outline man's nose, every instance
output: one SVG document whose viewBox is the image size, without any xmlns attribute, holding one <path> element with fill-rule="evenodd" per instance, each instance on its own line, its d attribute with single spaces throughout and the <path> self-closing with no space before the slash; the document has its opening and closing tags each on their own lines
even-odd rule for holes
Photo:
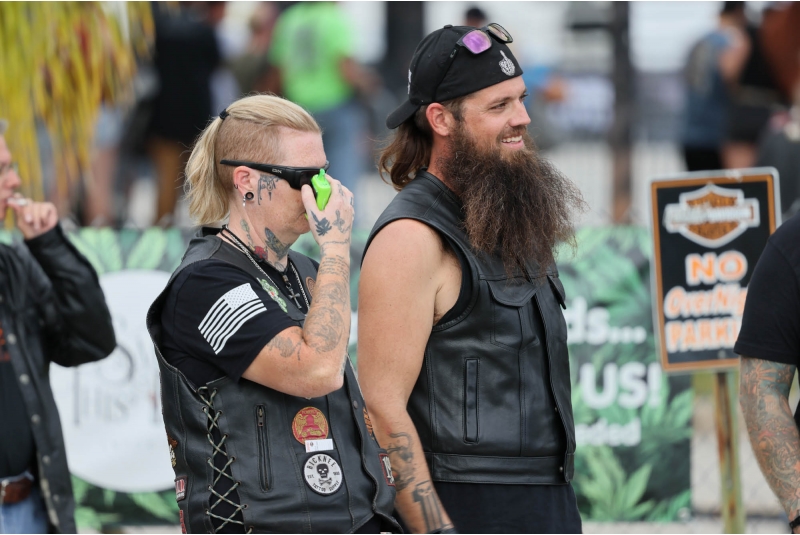
<svg viewBox="0 0 800 535">
<path fill-rule="evenodd" d="M 513 115 L 511 120 L 508 125 L 514 127 L 523 126 L 527 126 L 531 121 L 526 108 L 524 102 L 520 101 L 516 101 Z"/>
</svg>

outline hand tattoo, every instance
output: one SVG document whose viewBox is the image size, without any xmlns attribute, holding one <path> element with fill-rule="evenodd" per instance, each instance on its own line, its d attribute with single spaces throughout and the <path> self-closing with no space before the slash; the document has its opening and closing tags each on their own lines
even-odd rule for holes
<svg viewBox="0 0 800 535">
<path fill-rule="evenodd" d="M 316 215 L 312 211 L 312 216 L 315 222 L 315 226 L 316 230 L 319 236 L 323 236 L 329 232 L 332 228 L 330 223 L 327 218 L 323 218 L 322 220 L 318 219 Z"/>
<path fill-rule="evenodd" d="M 275 189 L 278 178 L 274 176 L 267 174 L 260 174 L 257 190 L 258 190 L 258 204 L 260 205 L 262 200 L 261 191 L 263 190 L 267 190 L 270 201 L 271 199 L 272 191 L 276 190 Z"/>
<path fill-rule="evenodd" d="M 350 229 L 350 226 L 345 226 L 345 221 L 341 218 L 339 210 L 336 210 L 336 219 L 333 224 L 334 226 L 338 228 L 338 230 L 344 234 L 345 233 Z"/>
</svg>

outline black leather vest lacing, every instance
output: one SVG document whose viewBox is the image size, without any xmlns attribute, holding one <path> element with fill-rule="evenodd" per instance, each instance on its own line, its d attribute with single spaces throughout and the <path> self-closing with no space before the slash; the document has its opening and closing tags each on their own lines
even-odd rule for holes
<svg viewBox="0 0 800 535">
<path fill-rule="evenodd" d="M 170 286 L 179 272 L 190 264 L 212 258 L 229 262 L 258 279 L 264 277 L 241 252 L 220 245 L 224 242 L 213 236 L 202 236 L 192 240 L 181 264 L 148 312 L 147 323 L 159 363 L 164 422 L 172 451 L 182 526 L 188 533 L 213 532 L 222 528 L 221 524 L 242 523 L 242 529 L 251 532 L 314 533 L 342 533 L 355 531 L 376 514 L 395 530 L 400 530 L 392 516 L 395 491 L 385 450 L 380 448 L 365 422 L 366 410 L 352 366 L 347 363 L 343 388 L 323 397 L 307 399 L 290 396 L 244 379 L 236 383 L 225 377 L 197 387 L 163 358 L 159 345 L 161 311 Z M 293 435 L 292 417 L 308 405 L 326 413 L 334 449 L 322 452 L 332 460 L 330 469 L 341 468 L 342 486 L 333 494 L 323 495 L 311 489 L 303 468 L 315 453 L 308 453 Z M 310 259 L 292 251 L 289 256 L 304 281 L 317 276 Z M 214 526 L 215 506 L 226 500 L 242 513 L 238 523 L 234 516 L 219 517 Z M 285 300 L 289 315 L 302 324 L 306 316 L 289 300 Z M 214 491 L 219 478 L 230 478 L 232 490 L 221 494 Z M 231 501 L 233 490 L 238 494 L 238 503 Z M 321 477 L 328 474 L 328 467 L 320 469 Z M 214 463 L 217 456 L 224 458 L 224 463 Z"/>
</svg>

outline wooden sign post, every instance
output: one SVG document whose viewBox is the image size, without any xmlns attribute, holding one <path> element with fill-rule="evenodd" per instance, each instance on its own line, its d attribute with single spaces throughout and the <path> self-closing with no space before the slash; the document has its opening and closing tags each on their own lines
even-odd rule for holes
<svg viewBox="0 0 800 535">
<path fill-rule="evenodd" d="M 779 223 L 779 193 L 777 172 L 773 167 L 742 170 L 690 173 L 653 181 L 651 185 L 651 211 L 655 258 L 653 263 L 654 305 L 654 324 L 658 333 L 662 367 L 669 374 L 714 370 L 715 421 L 717 430 L 722 494 L 722 513 L 725 533 L 743 533 L 745 528 L 745 512 L 742 506 L 738 453 L 736 407 L 738 400 L 735 373 L 739 360 L 733 350 L 740 328 L 749 279 L 768 239 Z"/>
</svg>

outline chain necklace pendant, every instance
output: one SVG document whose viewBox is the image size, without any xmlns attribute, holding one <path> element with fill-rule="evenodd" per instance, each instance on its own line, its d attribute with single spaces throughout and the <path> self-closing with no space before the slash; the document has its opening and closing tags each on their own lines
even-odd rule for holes
<svg viewBox="0 0 800 535">
<path fill-rule="evenodd" d="M 302 307 L 297 298 L 300 297 L 300 293 L 296 293 L 289 280 L 285 273 L 281 273 L 284 282 L 288 293 L 288 298 L 293 300 L 299 309 L 300 308 L 302 311 Z"/>
</svg>

